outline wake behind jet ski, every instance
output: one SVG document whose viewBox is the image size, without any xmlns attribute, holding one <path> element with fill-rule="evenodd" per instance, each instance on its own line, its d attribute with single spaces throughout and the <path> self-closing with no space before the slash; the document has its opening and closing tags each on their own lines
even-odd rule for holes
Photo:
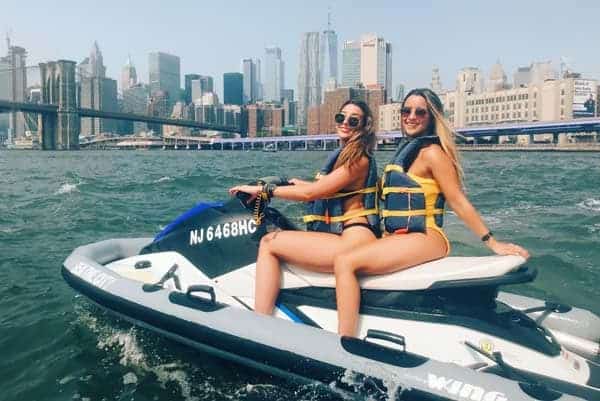
<svg viewBox="0 0 600 401">
<path fill-rule="evenodd" d="M 402 399 L 509 400 L 600 399 L 600 369 L 598 365 L 598 340 L 600 336 L 600 318 L 587 311 L 498 291 L 499 287 L 534 280 L 536 270 L 522 265 L 524 260 L 517 256 L 449 257 L 385 276 L 372 276 L 361 281 L 362 301 L 359 338 L 341 337 L 336 334 L 335 285 L 333 276 L 306 271 L 293 266 L 285 266 L 275 318 L 253 313 L 255 260 L 259 239 L 270 230 L 295 228 L 291 221 L 271 207 L 248 205 L 235 198 L 227 202 L 201 203 L 175 220 L 154 238 L 113 239 L 79 247 L 65 260 L 62 271 L 64 278 L 73 288 L 98 304 L 135 323 L 214 355 L 296 381 L 335 386 L 346 390 L 381 394 Z M 261 224 L 256 224 L 256 214 L 263 216 Z"/>
</svg>

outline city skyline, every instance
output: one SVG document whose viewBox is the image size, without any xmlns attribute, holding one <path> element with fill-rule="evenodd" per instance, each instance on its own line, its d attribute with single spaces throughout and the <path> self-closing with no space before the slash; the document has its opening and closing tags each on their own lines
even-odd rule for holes
<svg viewBox="0 0 600 401">
<path fill-rule="evenodd" d="M 309 1 L 299 5 L 265 1 L 252 6 L 242 2 L 230 2 L 227 9 L 217 4 L 206 7 L 191 5 L 185 8 L 166 7 L 160 2 L 132 2 L 125 4 L 107 1 L 101 6 L 68 1 L 60 3 L 65 13 L 57 12 L 57 7 L 44 3 L 25 11 L 16 1 L 9 0 L 3 8 L 0 30 L 10 31 L 13 44 L 27 48 L 29 65 L 48 60 L 63 58 L 82 62 L 95 40 L 102 50 L 108 77 L 119 80 L 121 70 L 130 55 L 137 70 L 138 80 L 148 83 L 148 54 L 157 51 L 173 54 L 181 58 L 181 75 L 195 73 L 214 77 L 216 91 L 222 99 L 222 74 L 239 70 L 242 58 L 263 58 L 266 47 L 275 46 L 281 48 L 285 58 L 286 88 L 297 88 L 300 43 L 304 32 L 327 30 L 328 4 Z M 553 60 L 557 68 L 560 57 L 567 57 L 573 69 L 590 78 L 600 78 L 600 63 L 593 47 L 594 39 L 600 35 L 600 29 L 594 21 L 594 11 L 600 11 L 600 5 L 590 1 L 576 1 L 571 8 L 557 1 L 519 3 L 509 0 L 499 8 L 470 1 L 454 2 L 451 6 L 442 2 L 423 1 L 418 4 L 404 5 L 374 0 L 367 5 L 342 6 L 331 3 L 332 27 L 338 37 L 338 76 L 341 76 L 341 49 L 344 41 L 357 38 L 366 33 L 381 35 L 394 46 L 393 85 L 403 84 L 407 87 L 429 86 L 433 65 L 438 67 L 443 88 L 453 88 L 456 75 L 461 68 L 469 66 L 480 67 L 486 76 L 499 59 L 509 76 L 519 67 L 526 66 L 535 61 Z M 178 21 L 158 36 L 152 27 L 165 25 L 148 23 L 152 19 Z M 87 18 L 86 29 L 74 31 L 67 22 L 68 17 Z M 100 22 L 111 20 L 111 29 L 107 30 Z M 203 18 L 192 19 L 202 11 Z M 49 24 L 48 15 L 52 16 L 53 24 Z"/>
</svg>

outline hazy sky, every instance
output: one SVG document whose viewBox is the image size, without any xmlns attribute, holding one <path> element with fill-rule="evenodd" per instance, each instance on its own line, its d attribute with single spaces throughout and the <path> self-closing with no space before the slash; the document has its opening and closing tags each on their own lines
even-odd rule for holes
<svg viewBox="0 0 600 401">
<path fill-rule="evenodd" d="M 298 66 L 298 48 L 302 32 L 322 30 L 327 27 L 327 7 L 332 7 L 332 27 L 337 32 L 340 52 L 344 40 L 358 39 L 362 33 L 377 33 L 393 44 L 393 84 L 404 83 L 408 88 L 430 85 L 432 66 L 438 65 L 444 87 L 454 88 L 455 77 L 459 69 L 466 66 L 480 67 L 486 74 L 496 61 L 500 60 L 509 78 L 517 67 L 527 65 L 532 61 L 552 60 L 558 69 L 560 57 L 565 57 L 576 71 L 582 72 L 585 77 L 600 79 L 600 0 L 498 0 L 494 1 L 428 0 L 394 0 L 332 1 L 302 0 L 298 1 L 244 0 L 214 1 L 192 0 L 167 1 L 151 0 L 90 1 L 80 0 L 2 0 L 0 7 L 0 26 L 3 38 L 10 29 L 13 44 L 25 47 L 29 51 L 28 65 L 60 58 L 80 61 L 88 55 L 94 40 L 98 40 L 109 76 L 118 80 L 121 68 L 130 53 L 142 81 L 148 82 L 147 64 L 149 51 L 164 51 L 181 57 L 181 72 L 213 75 L 218 94 L 222 95 L 222 73 L 240 70 L 240 59 L 250 57 L 264 57 L 264 47 L 274 45 L 282 48 L 285 64 L 285 87 L 296 89 Z M 0 45 L 0 54 L 6 54 L 4 39 Z"/>
</svg>

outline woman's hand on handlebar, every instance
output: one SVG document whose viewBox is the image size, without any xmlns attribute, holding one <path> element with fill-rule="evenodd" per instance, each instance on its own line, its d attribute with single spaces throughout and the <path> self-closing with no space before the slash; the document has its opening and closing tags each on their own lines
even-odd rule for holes
<svg viewBox="0 0 600 401">
<path fill-rule="evenodd" d="M 262 190 L 263 187 L 258 185 L 240 185 L 232 187 L 228 190 L 229 194 L 233 196 L 237 194 L 239 192 L 243 192 L 249 195 L 250 195 L 250 197 L 247 202 L 249 202 L 255 199 Z"/>
</svg>

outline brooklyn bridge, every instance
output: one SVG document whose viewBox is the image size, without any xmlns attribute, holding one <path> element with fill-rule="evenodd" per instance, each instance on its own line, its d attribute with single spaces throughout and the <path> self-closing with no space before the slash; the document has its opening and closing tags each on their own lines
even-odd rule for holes
<svg viewBox="0 0 600 401">
<path fill-rule="evenodd" d="M 77 73 L 76 62 L 68 60 L 58 60 L 18 69 L 0 71 L 9 76 L 8 82 L 13 84 L 8 99 L 0 100 L 0 113 L 9 112 L 13 121 L 18 112 L 25 114 L 29 120 L 35 120 L 29 125 L 38 128 L 36 133 L 41 139 L 41 148 L 45 150 L 66 150 L 79 149 L 79 142 L 81 119 L 86 117 L 141 122 L 153 124 L 185 127 L 231 133 L 239 133 L 239 127 L 202 123 L 197 121 L 162 117 L 157 116 L 98 110 L 80 107 L 78 103 L 77 88 Z M 17 89 L 19 80 L 23 81 L 23 76 L 36 72 L 39 69 L 40 90 L 39 98 L 33 99 L 22 96 Z"/>
</svg>

